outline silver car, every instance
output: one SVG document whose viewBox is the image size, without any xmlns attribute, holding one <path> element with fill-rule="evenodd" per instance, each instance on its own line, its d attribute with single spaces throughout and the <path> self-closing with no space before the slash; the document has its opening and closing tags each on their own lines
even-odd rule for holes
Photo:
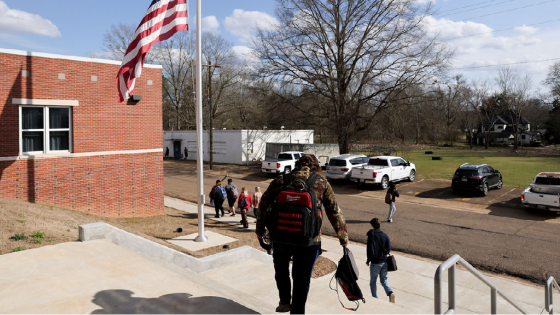
<svg viewBox="0 0 560 315">
<path fill-rule="evenodd" d="M 343 154 L 343 155 L 338 156 L 331 158 L 327 167 L 326 168 L 326 177 L 329 179 L 338 179 L 349 180 L 351 175 L 352 168 L 356 167 L 360 167 L 368 163 L 368 157 L 364 155 Z"/>
</svg>

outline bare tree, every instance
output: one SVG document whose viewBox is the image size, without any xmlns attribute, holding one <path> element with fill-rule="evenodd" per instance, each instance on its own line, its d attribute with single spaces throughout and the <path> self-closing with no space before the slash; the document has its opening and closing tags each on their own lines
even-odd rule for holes
<svg viewBox="0 0 560 315">
<path fill-rule="evenodd" d="M 423 27 L 424 19 L 431 11 L 431 7 L 418 5 L 415 0 L 357 0 L 353 1 L 333 0 L 277 0 L 276 16 L 279 22 L 269 30 L 260 30 L 253 45 L 263 63 L 260 74 L 298 85 L 300 93 L 307 92 L 324 99 L 329 111 L 309 111 L 308 115 L 325 117 L 324 113 L 329 112 L 328 124 L 337 135 L 341 153 L 349 152 L 350 138 L 358 132 L 367 128 L 377 114 L 391 107 L 390 100 L 398 99 L 405 86 L 419 83 L 441 71 L 450 55 L 449 51 L 436 42 L 435 38 L 428 35 Z"/>
<path fill-rule="evenodd" d="M 501 103 L 501 107 L 506 109 L 511 120 L 514 134 L 514 150 L 518 149 L 519 141 L 519 135 L 522 112 L 530 105 L 529 98 L 530 100 L 531 79 L 528 74 L 522 75 L 511 67 L 504 67 L 499 70 L 496 82 L 501 91 L 500 95 L 498 95 L 498 99 Z"/>
<path fill-rule="evenodd" d="M 163 68 L 163 83 L 164 102 L 169 103 L 175 112 L 175 123 L 174 125 L 176 130 L 187 129 L 187 123 L 181 124 L 181 111 L 183 110 L 186 122 L 194 118 L 195 105 L 193 93 L 195 89 L 192 74 L 194 70 L 194 63 L 192 62 L 194 54 L 194 47 L 192 35 L 186 32 L 179 32 L 167 40 L 159 43 L 153 49 L 153 57 L 154 61 L 161 64 Z"/>
<path fill-rule="evenodd" d="M 125 54 L 128 47 L 134 36 L 136 29 L 133 25 L 117 24 L 119 25 L 111 25 L 110 30 L 106 32 L 103 36 L 102 45 L 102 49 L 109 54 L 109 58 L 116 60 L 123 60 Z"/>
<path fill-rule="evenodd" d="M 544 83 L 550 87 L 551 93 L 554 99 L 555 98 L 560 98 L 560 62 L 555 63 L 549 67 L 549 73 L 548 71 L 547 77 L 544 81 Z"/>
</svg>

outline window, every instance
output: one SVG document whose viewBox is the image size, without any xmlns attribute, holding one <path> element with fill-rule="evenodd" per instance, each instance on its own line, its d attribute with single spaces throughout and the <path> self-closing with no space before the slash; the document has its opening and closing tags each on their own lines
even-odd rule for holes
<svg viewBox="0 0 560 315">
<path fill-rule="evenodd" d="M 20 149 L 21 153 L 47 153 L 55 151 L 58 152 L 71 152 L 71 111 L 70 107 L 31 106 L 20 106 Z"/>
<path fill-rule="evenodd" d="M 350 160 L 350 163 L 353 165 L 358 165 L 363 163 L 363 159 L 361 158 L 354 158 Z"/>
<path fill-rule="evenodd" d="M 371 159 L 368 161 L 368 165 L 379 166 L 387 166 L 389 165 L 388 160 L 376 158 L 375 159 Z"/>
<path fill-rule="evenodd" d="M 398 159 L 395 159 L 391 160 L 392 167 L 393 166 L 399 166 L 399 161 Z"/>
<path fill-rule="evenodd" d="M 407 163 L 406 161 L 401 158 L 399 158 L 398 161 L 399 165 L 401 165 L 405 166 Z"/>
<path fill-rule="evenodd" d="M 522 138 L 524 141 L 526 139 L 526 135 L 522 135 L 521 139 Z"/>
<path fill-rule="evenodd" d="M 340 167 L 347 166 L 347 164 L 346 160 L 332 159 L 330 159 L 329 164 L 329 166 L 338 166 Z"/>
<path fill-rule="evenodd" d="M 249 142 L 247 146 L 247 154 L 253 154 L 253 142 Z"/>
</svg>

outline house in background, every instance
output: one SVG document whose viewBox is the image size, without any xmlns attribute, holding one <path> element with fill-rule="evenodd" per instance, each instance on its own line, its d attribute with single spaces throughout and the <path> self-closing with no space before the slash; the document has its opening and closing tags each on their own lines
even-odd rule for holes
<svg viewBox="0 0 560 315">
<path fill-rule="evenodd" d="M 493 126 L 489 120 L 479 126 L 476 136 L 476 143 L 480 145 L 485 145 L 485 137 L 486 131 L 490 131 L 489 133 L 490 145 L 513 145 L 515 137 L 513 127 L 514 125 L 512 117 L 515 116 L 510 112 L 502 112 L 495 117 Z M 530 131 L 530 122 L 521 116 L 517 123 L 519 128 L 518 141 L 519 145 L 528 146 L 540 145 L 542 134 L 540 131 Z"/>
<path fill-rule="evenodd" d="M 313 144 L 314 140 L 314 130 L 213 130 L 213 160 L 217 163 L 246 164 L 255 161 L 264 160 L 266 152 L 266 143 L 275 143 Z M 196 131 L 164 131 L 163 140 L 163 150 L 169 148 L 171 157 L 178 159 L 183 158 L 183 153 L 185 146 L 188 150 L 188 160 L 196 160 L 197 142 L 196 135 Z M 204 161 L 209 161 L 209 135 L 208 131 L 204 131 L 203 136 L 203 150 Z"/>
<path fill-rule="evenodd" d="M 162 127 L 162 66 L 145 65 L 142 77 L 136 80 L 135 94 L 141 95 L 142 101 L 118 103 L 116 77 L 121 63 L 116 61 L 0 49 L 0 160 L 0 197 L 71 209 L 103 216 L 118 217 L 150 216 L 164 214 L 163 196 Z"/>
</svg>

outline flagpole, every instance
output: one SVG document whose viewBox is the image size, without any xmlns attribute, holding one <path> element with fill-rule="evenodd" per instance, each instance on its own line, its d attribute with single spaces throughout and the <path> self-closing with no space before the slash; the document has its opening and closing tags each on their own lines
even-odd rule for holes
<svg viewBox="0 0 560 315">
<path fill-rule="evenodd" d="M 196 22 L 197 20 L 196 31 L 197 35 L 196 40 L 197 51 L 196 56 L 196 119 L 197 141 L 197 184 L 198 206 L 198 216 L 199 224 L 198 235 L 194 241 L 201 242 L 207 241 L 207 238 L 204 234 L 204 209 L 205 197 L 203 185 L 203 140 L 202 97 L 202 52 L 201 45 L 202 28 L 201 23 L 202 19 L 201 8 L 201 0 L 197 0 L 197 7 Z"/>
</svg>

